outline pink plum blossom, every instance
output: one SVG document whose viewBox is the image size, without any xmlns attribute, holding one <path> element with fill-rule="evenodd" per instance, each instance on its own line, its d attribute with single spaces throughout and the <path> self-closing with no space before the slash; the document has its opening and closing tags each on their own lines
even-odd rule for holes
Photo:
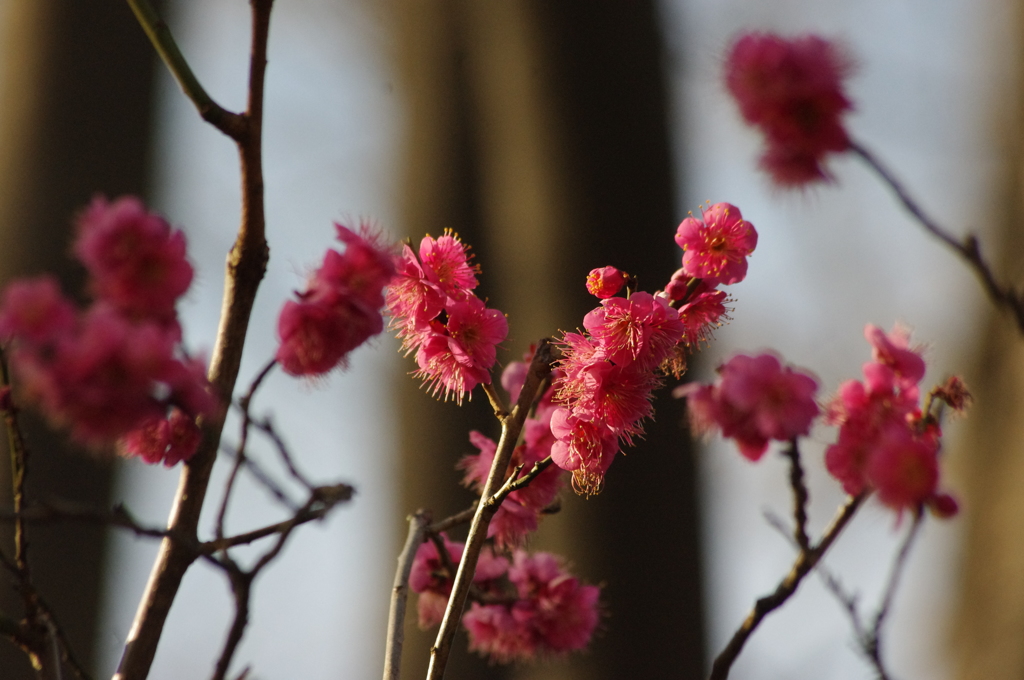
<svg viewBox="0 0 1024 680">
<path fill-rule="evenodd" d="M 338 239 L 346 246 L 343 254 L 328 248 L 322 266 L 311 275 L 306 291 L 298 294 L 299 301 L 288 300 L 283 307 L 278 320 L 278 333 L 281 343 L 275 357 L 288 374 L 296 376 L 320 376 L 339 366 L 344 367 L 349 353 L 383 330 L 384 325 L 380 310 L 385 303 L 383 290 L 395 274 L 394 264 L 386 246 L 365 225 L 359 234 L 344 226 L 336 223 Z"/>
<path fill-rule="evenodd" d="M 137 198 L 125 197 L 110 203 L 99 197 L 80 215 L 74 253 L 88 269 L 90 289 L 98 298 L 82 312 L 63 296 L 55 279 L 50 276 L 12 282 L 5 290 L 0 311 L 0 337 L 6 342 L 15 374 L 27 397 L 54 423 L 68 428 L 75 439 L 94 448 L 118 442 L 122 453 L 172 465 L 193 455 L 200 439 L 196 418 L 214 416 L 220 408 L 208 385 L 204 363 L 183 354 L 178 346 L 182 335 L 173 306 L 191 282 L 192 270 L 185 256 L 185 235 L 171 229 L 164 219 L 148 212 Z"/>
<path fill-rule="evenodd" d="M 415 373 L 435 396 L 455 399 L 458 403 L 478 385 L 491 383 L 490 371 L 496 361 L 496 347 L 508 336 L 507 320 L 499 310 L 491 309 L 471 291 L 477 286 L 476 267 L 469 264 L 468 248 L 453 233 L 447 232 L 440 238 L 424 237 L 418 254 L 406 245 L 396 260 L 397 274 L 386 295 L 386 303 L 391 319 L 391 326 L 401 340 L 406 354 L 415 352 L 418 369 Z"/>
<path fill-rule="evenodd" d="M 89 271 L 91 289 L 96 296 L 107 301 L 126 314 L 157 319 L 174 319 L 176 300 L 189 288 L 194 272 L 186 257 L 185 236 L 179 231 L 174 231 L 164 219 L 147 211 L 141 201 L 134 197 L 121 197 L 110 204 L 104 197 L 97 197 L 80 215 L 77 222 L 78 237 L 72 250 Z"/>
<path fill-rule="evenodd" d="M 428 540 L 420 545 L 415 556 L 409 578 L 409 588 L 419 594 L 418 604 L 419 626 L 425 629 L 440 623 L 452 588 L 454 573 L 450 572 L 434 541 Z M 488 548 L 481 551 L 473 581 L 478 587 L 485 591 L 492 589 L 492 582 L 504 576 L 509 567 L 509 561 L 503 557 L 497 556 Z M 457 567 L 461 559 L 464 548 L 464 543 L 451 541 L 442 533 L 440 539 L 444 546 L 451 567 Z"/>
<path fill-rule="evenodd" d="M 732 284 L 744 280 L 747 270 L 747 258 L 757 246 L 757 232 L 750 222 L 743 220 L 739 209 L 729 203 L 717 203 L 702 211 L 700 220 L 691 216 L 684 219 L 677 229 L 675 241 L 684 251 L 682 267 L 686 275 L 706 280 L 709 285 Z"/>
<path fill-rule="evenodd" d="M 686 396 L 692 424 L 697 431 L 705 431 L 720 427 L 723 436 L 734 439 L 743 455 L 753 461 L 759 460 L 767 449 L 770 440 L 787 441 L 809 433 L 811 424 L 820 411 L 814 399 L 818 386 L 817 381 L 807 374 L 784 365 L 771 353 L 755 357 L 737 355 L 718 369 L 719 379 L 712 385 L 689 384 L 676 391 L 677 396 Z"/>
<path fill-rule="evenodd" d="M 839 427 L 837 442 L 826 449 L 825 464 L 830 473 L 840 481 L 846 493 L 855 494 L 875 490 L 880 501 L 898 512 L 928 504 L 940 516 L 949 516 L 956 511 L 956 501 L 938 490 L 940 478 L 938 460 L 941 433 L 937 421 L 928 414 L 922 414 L 918 403 L 920 390 L 918 382 L 924 377 L 925 365 L 919 350 L 909 349 L 909 334 L 899 329 L 887 334 L 868 324 L 864 335 L 872 345 L 875 360 L 863 365 L 864 382 L 852 380 L 844 382 L 826 410 L 826 422 Z"/>
<path fill-rule="evenodd" d="M 517 597 L 508 604 L 473 604 L 463 617 L 463 624 L 469 636 L 470 649 L 501 663 L 532 660 L 540 656 L 555 656 L 582 649 L 588 645 L 600 618 L 598 606 L 599 587 L 581 584 L 565 570 L 553 554 L 540 552 L 532 555 L 517 549 L 513 555 L 513 564 L 508 571 L 508 579 L 514 587 Z"/>
<path fill-rule="evenodd" d="M 760 162 L 776 183 L 783 186 L 794 186 L 829 178 L 821 160 L 827 153 L 845 151 L 851 144 L 840 117 L 853 107 L 844 91 L 843 82 L 852 69 L 851 62 L 834 43 L 812 34 L 788 39 L 772 34 L 749 33 L 737 38 L 726 59 L 725 84 L 737 103 L 744 120 L 762 130 L 768 144 Z"/>
<path fill-rule="evenodd" d="M 58 282 L 53 276 L 45 275 L 37 278 L 14 281 L 4 289 L 0 312 L 0 339 L 6 340 L 16 336 L 28 342 L 38 344 L 51 342 L 74 330 L 77 311 L 72 303 L 63 296 Z"/>
<path fill-rule="evenodd" d="M 626 273 L 611 266 L 593 269 L 588 275 L 586 285 L 588 292 L 597 297 L 603 299 L 609 298 L 615 296 L 622 289 L 629 277 Z"/>
</svg>

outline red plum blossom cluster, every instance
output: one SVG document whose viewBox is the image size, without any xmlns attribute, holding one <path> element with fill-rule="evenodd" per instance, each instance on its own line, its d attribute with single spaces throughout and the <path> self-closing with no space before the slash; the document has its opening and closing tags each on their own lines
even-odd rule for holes
<svg viewBox="0 0 1024 680">
<path fill-rule="evenodd" d="M 589 642 L 601 616 L 598 607 L 599 587 L 582 584 L 568 572 L 553 554 L 539 552 L 531 555 L 517 548 L 511 555 L 511 562 L 486 550 L 482 553 L 474 578 L 474 599 L 461 621 L 469 637 L 470 648 L 495 662 L 528 661 L 539 657 L 557 655 L 583 649 Z M 410 588 L 419 594 L 418 609 L 421 628 L 440 623 L 451 589 L 452 567 L 461 557 L 463 544 L 451 541 L 442 534 L 438 540 L 423 543 L 417 552 L 410 577 Z M 442 545 L 447 555 L 439 554 L 438 546 Z"/>
<path fill-rule="evenodd" d="M 310 277 L 305 291 L 297 294 L 298 300 L 285 302 L 278 320 L 278 333 L 281 342 L 275 358 L 287 373 L 294 376 L 319 376 L 345 365 L 347 355 L 372 337 L 382 332 L 384 325 L 380 309 L 384 306 L 384 289 L 395 274 L 391 253 L 365 225 L 359 234 L 340 224 L 335 224 L 338 240 L 346 246 L 343 253 L 328 248 L 322 265 Z"/>
<path fill-rule="evenodd" d="M 767 449 L 770 440 L 787 441 L 808 434 L 812 423 L 820 411 L 815 399 L 818 386 L 817 381 L 809 375 L 782 364 L 773 354 L 765 354 L 755 357 L 737 355 L 718 369 L 719 379 L 713 384 L 690 383 L 675 390 L 676 396 L 686 396 L 692 421 L 698 431 L 706 432 L 719 427 L 724 437 L 733 438 L 744 456 L 753 461 L 759 460 Z"/>
<path fill-rule="evenodd" d="M 0 310 L 0 334 L 25 393 L 52 421 L 68 427 L 75 439 L 91 446 L 104 446 L 119 440 L 121 452 L 170 466 L 193 455 L 201 437 L 195 418 L 213 415 L 219 407 L 209 389 L 203 364 L 180 351 L 181 330 L 175 311 L 176 300 L 189 288 L 194 271 L 186 258 L 185 236 L 157 215 L 149 213 L 137 198 L 125 197 L 111 202 L 99 197 L 78 216 L 74 253 L 89 273 L 89 289 L 96 298 L 88 309 L 80 311 L 63 295 L 56 280 L 49 276 L 15 281 L 5 289 Z"/>
<path fill-rule="evenodd" d="M 767 146 L 760 163 L 778 185 L 793 186 L 826 179 L 830 176 L 821 163 L 826 153 L 846 151 L 850 146 L 850 140 L 840 118 L 853 106 L 843 90 L 842 80 L 851 72 L 851 63 L 834 44 L 815 35 L 807 35 L 788 40 L 773 34 L 751 33 L 742 36 L 734 43 L 726 59 L 725 80 L 727 88 L 735 99 L 746 122 L 759 128 L 764 134 Z"/>
<path fill-rule="evenodd" d="M 392 324 L 407 354 L 414 352 L 419 369 L 417 373 L 435 396 L 453 397 L 459 404 L 478 384 L 491 384 L 490 372 L 496 360 L 496 346 L 505 339 L 509 328 L 502 312 L 490 308 L 472 292 L 476 288 L 478 268 L 469 264 L 468 248 L 452 232 L 435 239 L 428 234 L 422 240 L 417 254 L 406 244 L 397 260 L 397 274 L 387 293 L 387 307 L 392 319 Z"/>
<path fill-rule="evenodd" d="M 918 350 L 908 347 L 908 334 L 898 329 L 888 334 L 869 324 L 864 332 L 873 349 L 873 360 L 863 366 L 864 382 L 853 380 L 843 383 L 826 410 L 824 422 L 839 427 L 838 440 L 825 451 L 825 466 L 851 496 L 874 490 L 882 503 L 897 511 L 929 505 L 940 517 L 956 514 L 956 503 L 949 495 L 938 492 L 939 472 L 938 459 L 941 431 L 936 417 L 919 406 L 920 396 L 919 384 L 925 373 L 925 363 Z M 707 385 L 692 383 L 677 389 L 675 395 L 687 397 L 692 426 L 700 432 L 718 428 L 724 437 L 734 439 L 743 455 L 754 462 L 762 457 L 770 440 L 789 441 L 808 434 L 819 409 L 815 401 L 817 381 L 807 374 L 783 365 L 773 354 L 754 357 L 738 355 L 720 367 L 718 381 Z M 953 379 L 931 395 L 960 411 L 966 406 L 967 394 L 959 379 Z"/>
<path fill-rule="evenodd" d="M 864 333 L 873 349 L 873 360 L 863 365 L 864 381 L 849 380 L 841 385 L 837 395 L 827 407 L 826 422 L 839 427 L 838 441 L 825 452 L 825 463 L 830 473 L 841 482 L 846 493 L 855 494 L 874 488 L 883 503 L 897 510 L 928 504 L 942 517 L 956 513 L 956 504 L 951 496 L 938 493 L 939 471 L 938 459 L 941 431 L 937 419 L 919 406 L 920 396 L 919 384 L 925 374 L 925 364 L 918 350 L 910 348 L 908 333 L 898 328 L 888 335 L 876 326 L 868 325 Z M 939 389 L 933 393 L 958 410 L 964 409 L 963 389 L 952 393 Z"/>
<path fill-rule="evenodd" d="M 563 355 L 554 385 L 556 408 L 551 417 L 551 430 L 556 440 L 550 454 L 556 465 L 573 473 L 573 488 L 586 496 L 600 492 L 605 473 L 622 445 L 632 445 L 635 437 L 643 435 L 642 421 L 652 415 L 651 392 L 661 384 L 660 373 L 667 370 L 680 375 L 685 366 L 684 351 L 697 345 L 725 313 L 726 294 L 715 287 L 739 282 L 746 276 L 747 258 L 756 246 L 757 232 L 734 205 L 719 202 L 703 212 L 701 220 L 688 216 L 678 228 L 676 241 L 684 250 L 682 265 L 664 290 L 654 294 L 636 291 L 623 298 L 615 296 L 626 278 L 616 277 L 609 267 L 591 272 L 587 288 L 602 299 L 601 306 L 584 316 L 584 332 L 565 333 L 562 339 Z"/>
</svg>

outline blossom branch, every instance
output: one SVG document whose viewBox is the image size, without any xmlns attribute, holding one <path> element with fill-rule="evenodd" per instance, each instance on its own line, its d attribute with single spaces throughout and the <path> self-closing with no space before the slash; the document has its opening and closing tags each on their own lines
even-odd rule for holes
<svg viewBox="0 0 1024 680">
<path fill-rule="evenodd" d="M 18 410 L 10 394 L 11 386 L 10 372 L 6 353 L 0 347 L 0 390 L 6 393 L 4 403 L 3 414 L 8 436 L 8 446 L 11 460 L 13 508 L 15 515 L 19 515 L 25 504 L 25 483 L 29 453 L 25 443 L 18 419 Z M 30 580 L 30 573 L 27 558 L 27 541 L 24 524 L 21 519 L 15 519 L 14 534 L 15 553 L 14 558 L 19 574 L 19 579 Z"/>
<path fill-rule="evenodd" d="M 887 672 L 882 661 L 881 646 L 882 627 L 888 615 L 901 577 L 907 563 L 910 552 L 923 524 L 924 513 L 918 508 L 914 521 L 904 540 L 894 561 L 880 606 L 874 618 L 872 628 L 861 641 L 865 652 L 875 668 L 880 680 L 891 680 L 891 676 Z"/>
<path fill-rule="evenodd" d="M 497 391 L 493 383 L 484 383 L 482 387 L 491 405 L 495 415 L 500 420 L 504 418 L 508 415 L 508 410 L 501 395 Z"/>
<path fill-rule="evenodd" d="M 852 518 L 866 497 L 866 492 L 850 497 L 839 510 L 817 544 L 808 549 L 801 549 L 789 573 L 779 584 L 774 592 L 757 600 L 754 607 L 723 650 L 714 660 L 710 676 L 710 680 L 726 680 L 732 666 L 750 636 L 765 617 L 789 599 L 807 574 L 812 570 Z"/>
<path fill-rule="evenodd" d="M 795 523 L 794 530 L 794 538 L 800 550 L 809 550 L 810 542 L 806 529 L 808 518 L 806 510 L 809 498 L 809 493 L 804 480 L 804 471 L 801 463 L 797 440 L 795 437 L 783 451 L 784 455 L 790 460 L 790 485 L 793 491 L 794 499 L 794 507 L 793 511 Z"/>
<path fill-rule="evenodd" d="M 915 201 L 894 174 L 887 169 L 876 156 L 859 143 L 851 141 L 850 150 L 867 164 L 895 194 L 904 207 L 919 223 L 927 231 L 944 243 L 964 260 L 980 279 L 984 288 L 994 303 L 1010 311 L 1014 318 L 1021 333 L 1024 333 L 1024 297 L 1011 287 L 999 283 L 991 268 L 982 255 L 977 237 L 969 234 L 961 241 L 939 225 L 936 221 L 926 214 L 919 204 Z"/>
<path fill-rule="evenodd" d="M 409 518 L 409 532 L 403 548 L 398 558 L 398 564 L 393 584 L 387 631 L 383 680 L 399 680 L 404 639 L 404 622 L 409 589 L 409 580 L 415 555 L 424 538 L 431 519 L 429 511 L 421 509 Z"/>
<path fill-rule="evenodd" d="M 34 667 L 38 668 L 45 677 L 60 677 L 62 662 L 80 680 L 92 680 L 75 656 L 68 641 L 47 604 L 39 595 L 31 581 L 21 579 L 22 575 L 14 561 L 0 549 L 0 564 L 12 574 L 18 588 L 26 598 L 31 600 L 32 605 L 26 616 L 20 621 L 15 621 L 0 612 L 0 635 L 7 637 L 29 657 Z"/>
<path fill-rule="evenodd" d="M 540 388 L 549 374 L 553 360 L 552 345 L 546 338 L 540 344 L 532 360 L 529 371 L 517 402 L 510 413 L 501 419 L 501 435 L 490 471 L 480 497 L 449 599 L 435 643 L 431 650 L 427 680 L 438 680 L 442 678 L 470 588 L 478 559 L 486 537 L 488 525 L 500 504 L 487 502 L 504 483 L 508 465 L 525 421 Z"/>
<path fill-rule="evenodd" d="M 159 55 L 188 98 L 192 101 L 203 119 L 233 139 L 239 139 L 245 126 L 244 118 L 240 115 L 226 110 L 213 100 L 200 83 L 180 51 L 167 25 L 148 0 L 127 0 L 137 19 Z"/>
<path fill-rule="evenodd" d="M 266 489 L 278 502 L 292 512 L 298 510 L 299 504 L 289 497 L 285 492 L 256 461 L 250 458 L 246 457 L 244 464 L 245 469 L 252 475 L 254 479 Z M 237 454 L 236 450 L 227 445 L 222 445 L 220 451 L 233 459 Z"/>
<path fill-rule="evenodd" d="M 199 543 L 196 548 L 197 555 L 209 555 L 235 546 L 249 544 L 266 537 L 283 534 L 302 524 L 323 518 L 337 505 L 351 499 L 354 489 L 348 484 L 340 484 L 317 487 L 312 490 L 309 500 L 289 519 L 236 535 Z"/>
<path fill-rule="evenodd" d="M 280 554 L 292 533 L 297 527 L 311 519 L 310 515 L 317 514 L 322 517 L 336 504 L 342 500 L 347 500 L 351 495 L 351 488 L 343 484 L 333 487 L 323 487 L 314 490 L 306 504 L 290 519 L 277 525 L 277 540 L 273 546 L 259 558 L 255 565 L 248 570 L 243 569 L 229 556 L 227 549 L 231 546 L 224 545 L 219 547 L 220 556 L 216 558 L 208 557 L 222 568 L 227 574 L 235 600 L 235 615 L 220 656 L 216 664 L 212 680 L 224 680 L 249 621 L 252 584 L 261 571 Z M 349 493 L 340 492 L 338 487 L 345 487 Z"/>
<path fill-rule="evenodd" d="M 311 492 L 316 487 L 306 476 L 299 471 L 287 446 L 273 425 L 272 420 L 268 417 L 261 419 L 253 420 L 252 425 L 265 434 L 273 443 L 277 452 L 290 476 Z"/>
<path fill-rule="evenodd" d="M 239 401 L 239 407 L 242 413 L 240 440 L 232 468 L 227 481 L 218 513 L 215 527 L 216 537 L 220 540 L 224 535 L 224 524 L 227 510 L 237 477 L 242 466 L 247 462 L 246 449 L 251 422 L 250 405 L 256 391 L 276 364 L 276 360 L 271 360 L 257 375 L 244 395 Z"/>
<path fill-rule="evenodd" d="M 228 257 L 221 319 L 208 376 L 216 395 L 229 404 L 237 377 L 250 316 L 258 287 L 264 275 L 269 254 L 265 233 L 264 191 L 261 146 L 265 71 L 272 0 L 251 0 L 253 22 L 247 111 L 238 118 L 240 128 L 231 137 L 236 141 L 240 154 L 242 192 L 241 223 L 236 241 Z M 165 539 L 161 546 L 131 629 L 115 678 L 119 680 L 143 680 L 148 674 L 166 619 L 183 577 L 195 556 L 178 542 Z M 203 421 L 203 439 L 194 457 L 184 465 L 169 523 L 170 530 L 195 536 L 224 422 L 223 415 Z M 143 15 L 140 20 L 144 27 L 154 25 Z"/>
<path fill-rule="evenodd" d="M 477 509 L 477 503 L 473 506 L 442 520 L 431 524 L 427 529 L 428 533 L 433 534 L 439 534 L 449 530 L 454 527 L 470 522 L 475 514 Z"/>
<path fill-rule="evenodd" d="M 549 455 L 548 457 L 534 464 L 530 471 L 521 477 L 519 475 L 524 466 L 522 465 L 516 466 L 513 472 L 498 491 L 486 501 L 489 505 L 499 506 L 510 493 L 517 491 L 526 487 L 538 476 L 553 463 L 552 459 Z"/>
</svg>

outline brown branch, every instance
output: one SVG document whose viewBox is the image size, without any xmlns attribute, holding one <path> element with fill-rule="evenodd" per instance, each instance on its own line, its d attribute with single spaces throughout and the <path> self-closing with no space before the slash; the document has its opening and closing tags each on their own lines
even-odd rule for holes
<svg viewBox="0 0 1024 680">
<path fill-rule="evenodd" d="M 754 607 L 723 650 L 714 660 L 710 676 L 711 680 L 725 680 L 728 676 L 732 665 L 742 650 L 747 640 L 764 618 L 790 598 L 804 578 L 815 566 L 855 514 L 867 495 L 866 492 L 849 498 L 840 509 L 818 543 L 809 550 L 801 550 L 789 573 L 779 584 L 774 592 L 757 600 Z"/>
<path fill-rule="evenodd" d="M 239 132 L 231 135 L 238 145 L 241 162 L 242 197 L 241 223 L 236 241 L 228 257 L 221 319 L 208 376 L 215 392 L 224 404 L 230 403 L 238 372 L 250 316 L 257 289 L 264 275 L 269 254 L 265 234 L 264 192 L 262 164 L 262 116 L 267 43 L 272 0 L 252 0 L 253 29 L 250 68 L 248 109 L 240 118 Z M 115 678 L 119 680 L 143 680 L 148 674 L 166 619 L 183 577 L 196 556 L 179 542 L 164 539 L 136 614 Z M 181 535 L 195 536 L 224 423 L 223 413 L 203 423 L 203 439 L 195 456 L 184 465 L 168 525 L 170 530 Z M 149 25 L 143 16 L 143 27 Z"/>
<path fill-rule="evenodd" d="M 246 123 L 241 115 L 228 111 L 215 102 L 200 84 L 178 47 L 165 23 L 148 0 L 127 0 L 137 19 L 159 55 L 185 94 L 195 105 L 202 118 L 225 134 L 237 140 L 243 133 Z"/>
<path fill-rule="evenodd" d="M 48 502 L 34 504 L 17 513 L 0 512 L 0 521 L 19 521 L 36 524 L 43 524 L 60 521 L 79 521 L 128 529 L 139 536 L 172 540 L 183 543 L 185 547 L 190 547 L 194 550 L 198 546 L 198 542 L 183 534 L 176 533 L 171 530 L 144 526 L 139 523 L 122 504 L 117 505 L 110 511 L 96 509 L 70 502 L 53 500 Z"/>
<path fill-rule="evenodd" d="M 222 549 L 221 559 L 217 560 L 228 574 L 236 604 L 236 613 L 211 680 L 224 680 L 233 657 L 243 636 L 249 620 L 250 602 L 253 582 L 260 572 L 273 560 L 279 556 L 290 536 L 297 527 L 309 520 L 304 518 L 307 513 L 319 512 L 321 517 L 342 499 L 347 500 L 351 494 L 351 488 L 344 485 L 314 489 L 308 501 L 294 517 L 280 524 L 277 542 L 247 571 L 240 568 L 227 554 L 227 548 Z M 339 487 L 345 487 L 349 493 L 339 492 Z"/>
<path fill-rule="evenodd" d="M 244 469 L 282 505 L 290 511 L 294 512 L 299 508 L 299 504 L 287 495 L 281 486 L 277 484 L 255 459 L 246 457 L 244 464 Z M 219 451 L 234 460 L 238 453 L 228 445 L 222 443 Z"/>
<path fill-rule="evenodd" d="M 221 653 L 216 664 L 212 680 L 223 680 L 226 676 L 231 661 L 243 636 L 249 620 L 250 603 L 252 583 L 255 573 L 243 571 L 232 563 L 228 573 L 233 595 L 236 603 L 236 611 Z"/>
<path fill-rule="evenodd" d="M 804 473 L 801 462 L 797 439 L 795 437 L 783 451 L 784 455 L 790 460 L 790 486 L 793 491 L 794 501 L 793 513 L 795 522 L 794 529 L 794 539 L 801 550 L 810 550 L 810 541 L 806 529 L 808 519 L 807 512 L 807 506 L 809 499 L 809 494 L 804 479 Z"/>
<path fill-rule="evenodd" d="M 251 401 L 259 387 L 276 364 L 276 360 L 271 360 L 257 375 L 250 385 L 246 393 L 239 401 L 239 407 L 243 416 L 240 428 L 240 441 L 233 464 L 224 490 L 215 525 L 215 534 L 218 539 L 223 538 L 225 520 L 227 511 L 238 474 L 243 465 L 247 462 L 246 449 L 250 427 L 252 420 L 250 412 Z"/>
<path fill-rule="evenodd" d="M 399 680 L 404 639 L 404 623 L 409 587 L 408 583 L 414 559 L 419 546 L 423 543 L 424 537 L 431 519 L 429 511 L 419 509 L 409 520 L 409 532 L 403 548 L 398 558 L 398 564 L 393 584 L 387 631 L 383 680 Z"/>
<path fill-rule="evenodd" d="M 438 534 L 460 525 L 470 522 L 475 514 L 479 500 L 471 507 L 466 509 L 444 519 L 431 524 L 427 529 L 428 533 L 433 534 Z"/>
<path fill-rule="evenodd" d="M 3 416 L 7 431 L 12 474 L 11 478 L 14 515 L 19 515 L 23 509 L 26 501 L 25 494 L 25 485 L 29 455 L 29 451 L 25 444 L 18 417 L 18 409 L 9 392 L 11 388 L 10 371 L 6 353 L 0 348 L 0 388 L 8 391 Z M 27 557 L 27 537 L 23 520 L 17 517 L 14 528 L 14 544 L 15 548 L 14 561 L 18 568 L 20 580 L 31 581 L 30 570 Z M 26 602 L 26 607 L 31 611 L 31 603 Z"/>
<path fill-rule="evenodd" d="M 289 519 L 236 535 L 199 543 L 196 547 L 197 555 L 208 555 L 218 552 L 222 552 L 232 547 L 249 544 L 266 537 L 282 534 L 295 527 L 324 517 L 338 504 L 350 500 L 355 490 L 348 484 L 337 484 L 313 489 L 310 499 Z"/>
<path fill-rule="evenodd" d="M 894 561 L 884 593 L 878 610 L 875 615 L 872 627 L 861 640 L 863 650 L 874 667 L 880 680 L 892 680 L 892 677 L 885 668 L 881 651 L 882 628 L 890 610 L 902 574 L 906 565 L 910 552 L 923 524 L 924 512 L 919 508 L 916 512 L 912 526 L 905 537 Z"/>
<path fill-rule="evenodd" d="M 315 486 L 306 476 L 299 471 L 287 446 L 274 427 L 272 422 L 269 417 L 253 421 L 253 425 L 272 441 L 277 452 L 291 477 L 297 481 L 309 491 L 313 490 Z"/>
<path fill-rule="evenodd" d="M 508 416 L 508 410 L 503 399 L 492 382 L 483 384 L 482 388 L 487 396 L 496 417 L 500 420 Z"/>
<path fill-rule="evenodd" d="M 488 525 L 500 504 L 487 502 L 501 487 L 504 483 L 508 465 L 525 421 L 539 390 L 550 373 L 553 358 L 551 341 L 545 338 L 540 344 L 533 358 L 527 377 L 516 404 L 508 416 L 501 419 L 502 429 L 494 459 L 473 518 L 461 561 L 458 568 L 449 599 L 435 643 L 431 650 L 427 680 L 441 680 L 470 588 L 478 559 L 486 537 Z"/>
<path fill-rule="evenodd" d="M 548 457 L 534 464 L 530 471 L 520 477 L 519 475 L 524 466 L 520 465 L 515 468 L 512 475 L 508 478 L 500 489 L 492 496 L 487 501 L 488 504 L 497 506 L 501 504 L 506 497 L 511 493 L 517 491 L 526 487 L 554 462 L 549 455 Z"/>
<path fill-rule="evenodd" d="M 982 256 L 977 236 L 967 234 L 962 241 L 955 237 L 924 212 L 920 205 L 914 200 L 893 173 L 886 168 L 876 156 L 859 143 L 851 142 L 850 150 L 864 161 L 890 188 L 904 207 L 918 222 L 923 228 L 945 244 L 965 261 L 980 279 L 984 289 L 995 304 L 1006 309 L 1012 314 L 1020 332 L 1024 335 L 1024 297 L 1011 287 L 998 282 L 992 269 Z"/>
</svg>

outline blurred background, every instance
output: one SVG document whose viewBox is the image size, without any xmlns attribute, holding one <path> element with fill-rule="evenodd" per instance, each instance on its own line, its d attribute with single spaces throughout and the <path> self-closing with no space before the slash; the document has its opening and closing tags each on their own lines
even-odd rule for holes
<svg viewBox="0 0 1024 680">
<path fill-rule="evenodd" d="M 1024 667 L 1024 346 L 963 267 L 903 215 L 888 192 L 851 157 L 832 160 L 835 183 L 799 192 L 780 192 L 755 168 L 761 139 L 743 125 L 721 86 L 722 55 L 741 31 L 813 32 L 840 40 L 859 65 L 848 86 L 857 110 L 847 119 L 850 132 L 894 167 L 915 195 L 955 233 L 978 232 L 1005 280 L 1022 280 L 1020 3 L 994 0 L 673 0 L 633 2 L 430 0 L 292 0 L 278 3 L 272 20 L 264 134 L 270 264 L 257 305 L 239 381 L 248 382 L 276 349 L 275 313 L 331 244 L 333 223 L 371 221 L 398 238 L 453 228 L 472 245 L 483 270 L 481 293 L 509 315 L 511 331 L 501 362 L 519 358 L 537 338 L 575 328 L 594 303 L 582 286 L 589 269 L 610 263 L 639 276 L 642 289 L 658 289 L 678 264 L 673 229 L 705 200 L 734 202 L 761 233 L 747 280 L 733 288 L 732 321 L 700 355 L 688 378 L 705 379 L 731 353 L 771 348 L 819 376 L 827 394 L 871 356 L 862 327 L 903 322 L 928 349 L 928 384 L 962 373 L 977 397 L 969 418 L 947 427 L 946 486 L 962 500 L 963 513 L 951 522 L 928 521 L 889 620 L 884 651 L 893 675 L 903 678 L 1021 678 Z M 238 222 L 238 164 L 233 145 L 201 120 L 155 57 L 126 4 L 109 0 L 0 0 L 0 277 L 58 271 L 68 291 L 79 290 L 83 274 L 66 257 L 71 218 L 94 194 L 138 193 L 187 233 L 197 276 L 182 312 L 191 351 L 210 351 L 219 311 L 224 260 Z M 647 438 L 612 467 L 603 494 L 588 501 L 566 495 L 561 513 L 546 520 L 532 547 L 563 553 L 582 579 L 605 586 L 606 617 L 588 653 L 514 669 L 493 667 L 463 651 L 452 660 L 451 678 L 699 678 L 756 598 L 772 590 L 793 559 L 791 547 L 765 521 L 764 512 L 789 513 L 785 462 L 774 454 L 751 466 L 727 443 L 690 444 L 680 408 L 665 392 Z M 257 412 L 271 413 L 305 470 L 317 480 L 351 482 L 358 495 L 323 523 L 305 527 L 256 585 L 252 621 L 235 669 L 252 665 L 252 678 L 362 678 L 380 675 L 390 583 L 408 512 L 428 506 L 440 517 L 470 505 L 452 465 L 469 451 L 468 429 L 496 430 L 482 398 L 461 407 L 435 402 L 417 388 L 393 338 L 383 337 L 353 355 L 350 369 L 314 384 L 273 376 L 254 402 Z M 112 674 L 157 546 L 124 534 L 75 525 L 32 529 L 33 564 L 39 585 L 96 678 Z M 733 678 L 864 678 L 872 673 L 858 654 L 845 614 L 816 578 L 808 578 L 795 599 L 763 624 L 735 666 Z M 32 493 L 104 505 L 122 501 L 146 524 L 165 522 L 178 472 L 72 451 L 33 423 Z M 230 110 L 244 107 L 249 31 L 248 6 L 241 0 L 164 0 L 159 7 L 206 90 Z M 209 675 L 233 611 L 222 575 L 198 563 L 185 578 L 150 675 L 157 680 Z M 872 613 L 906 523 L 869 502 L 825 561 Z M 843 496 L 820 462 L 833 431 L 821 429 L 806 447 L 813 529 L 820 531 Z M 244 530 L 281 516 L 255 484 L 239 493 L 228 530 Z M 433 633 L 419 633 L 411 616 L 403 677 L 423 677 Z M 0 644 L 0 678 L 32 678 L 21 652 Z M 11 590 L 3 588 L 0 612 L 17 611 Z M 228 423 L 226 439 L 237 442 L 237 423 Z"/>
</svg>

